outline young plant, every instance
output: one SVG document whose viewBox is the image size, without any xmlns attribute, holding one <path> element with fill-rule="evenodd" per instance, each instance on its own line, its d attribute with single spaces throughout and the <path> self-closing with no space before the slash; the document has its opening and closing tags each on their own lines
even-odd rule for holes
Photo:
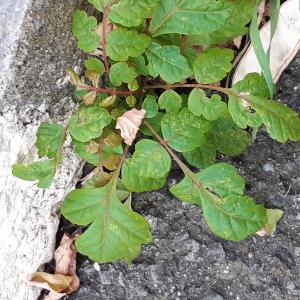
<svg viewBox="0 0 300 300">
<path fill-rule="evenodd" d="M 234 156 L 240 154 L 252 141 L 250 133 L 263 125 L 272 138 L 280 142 L 300 140 L 300 120 L 296 112 L 270 98 L 273 85 L 269 86 L 260 74 L 250 74 L 231 88 L 223 87 L 223 80 L 231 70 L 235 53 L 232 49 L 217 46 L 247 33 L 247 25 L 256 13 L 257 1 L 242 0 L 238 1 L 224 0 L 217 1 L 137 0 L 106 1 L 88 0 L 102 15 L 102 22 L 80 10 L 76 11 L 73 20 L 73 32 L 78 41 L 78 47 L 90 55 L 84 62 L 86 70 L 82 78 L 72 70 L 68 70 L 71 82 L 76 88 L 76 96 L 83 100 L 81 105 L 66 127 L 55 124 L 43 124 L 38 128 L 36 145 L 39 156 L 49 158 L 28 165 L 16 164 L 13 168 L 14 175 L 25 180 L 37 180 L 39 188 L 48 188 L 62 159 L 61 149 L 68 133 L 72 138 L 76 153 L 87 162 L 95 166 L 94 170 L 82 180 L 82 187 L 68 194 L 62 206 L 62 214 L 73 223 L 88 227 L 75 241 L 78 251 L 98 262 L 109 262 L 121 259 L 131 262 L 141 251 L 141 246 L 151 242 L 151 231 L 145 218 L 131 209 L 131 193 L 156 190 L 164 186 L 171 168 L 171 159 L 175 160 L 185 175 L 184 179 L 170 188 L 171 193 L 179 199 L 199 206 L 209 227 L 213 233 L 227 240 L 240 241 L 262 229 L 270 233 L 274 231 L 274 224 L 278 219 L 278 211 L 267 209 L 255 203 L 254 199 L 244 194 L 244 181 L 233 166 L 224 162 L 217 162 L 217 153 Z M 191 165 L 202 170 L 198 172 L 191 171 L 181 156 Z M 206 90 L 213 91 L 206 95 Z"/>
</svg>

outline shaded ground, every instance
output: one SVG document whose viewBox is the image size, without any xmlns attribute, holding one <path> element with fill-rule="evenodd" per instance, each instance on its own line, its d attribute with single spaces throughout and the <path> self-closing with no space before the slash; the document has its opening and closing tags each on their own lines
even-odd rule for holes
<svg viewBox="0 0 300 300">
<path fill-rule="evenodd" d="M 234 299 L 282 300 L 289 299 L 300 299 L 300 223 L 300 143 L 287 143 L 283 145 L 270 139 L 265 132 L 260 132 L 254 144 L 244 154 L 229 161 L 239 168 L 247 183 L 247 193 L 256 197 L 257 201 L 263 203 L 268 207 L 277 207 L 283 209 L 285 213 L 274 236 L 268 238 L 252 237 L 240 243 L 224 241 L 214 236 L 203 221 L 200 210 L 193 205 L 182 203 L 176 199 L 165 189 L 158 191 L 134 195 L 134 209 L 146 216 L 151 225 L 154 239 L 151 245 L 144 246 L 141 256 L 130 266 L 120 262 L 109 264 L 100 264 L 94 263 L 79 255 L 78 271 L 81 282 L 81 288 L 69 298 L 75 300 L 111 299 L 115 300 L 134 299 L 200 299 L 211 300 Z M 277 98 L 285 103 L 288 98 L 288 104 L 300 113 L 300 54 L 283 74 L 278 86 Z M 167 184 L 171 185 L 175 183 L 181 175 L 176 165 Z"/>
</svg>

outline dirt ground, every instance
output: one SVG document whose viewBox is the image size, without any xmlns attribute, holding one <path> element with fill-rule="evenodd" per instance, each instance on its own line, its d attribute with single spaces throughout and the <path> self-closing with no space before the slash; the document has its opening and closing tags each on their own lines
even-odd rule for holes
<svg viewBox="0 0 300 300">
<path fill-rule="evenodd" d="M 154 239 L 152 244 L 144 246 L 141 256 L 129 266 L 122 262 L 107 264 L 97 264 L 79 255 L 78 264 L 78 272 L 81 282 L 80 289 L 68 298 L 74 300 L 86 300 L 103 299 L 107 300 L 142 299 L 150 300 L 163 299 L 189 299 L 218 300 L 227 299 L 254 300 L 277 300 L 300 299 L 300 177 L 300 142 L 281 144 L 270 139 L 265 132 L 261 131 L 253 145 L 243 154 L 232 159 L 226 157 L 220 158 L 234 164 L 245 178 L 247 194 L 257 197 L 257 201 L 271 208 L 277 207 L 284 210 L 284 216 L 280 222 L 274 236 L 265 238 L 254 236 L 240 243 L 228 242 L 214 236 L 203 221 L 201 210 L 195 206 L 180 202 L 169 193 L 167 188 L 157 191 L 134 195 L 134 209 L 146 216 L 151 226 Z M 300 57 L 299 53 L 282 76 L 278 84 L 277 98 L 300 112 Z M 172 185 L 182 177 L 175 165 L 167 184 Z"/>
</svg>

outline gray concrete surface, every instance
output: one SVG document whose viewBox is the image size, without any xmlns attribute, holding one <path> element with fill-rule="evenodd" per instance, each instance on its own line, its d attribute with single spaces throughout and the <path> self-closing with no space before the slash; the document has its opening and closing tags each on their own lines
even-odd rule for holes
<svg viewBox="0 0 300 300">
<path fill-rule="evenodd" d="M 45 191 L 37 189 L 34 183 L 24 181 L 14 178 L 11 174 L 11 166 L 16 162 L 30 162 L 38 158 L 34 149 L 35 133 L 40 123 L 56 121 L 64 124 L 77 105 L 70 96 L 72 92 L 68 85 L 64 70 L 68 66 L 79 65 L 78 59 L 79 55 L 76 51 L 75 43 L 71 36 L 70 26 L 74 8 L 82 1 L 70 0 L 13 0 L 0 1 L 0 244 L 0 300 L 31 300 L 36 299 L 40 293 L 40 289 L 29 286 L 26 281 L 29 275 L 38 269 L 40 265 L 50 260 L 52 256 L 55 243 L 55 236 L 59 220 L 57 208 L 67 192 L 74 186 L 81 164 L 72 151 L 68 143 L 64 149 L 65 158 L 51 188 Z"/>
</svg>

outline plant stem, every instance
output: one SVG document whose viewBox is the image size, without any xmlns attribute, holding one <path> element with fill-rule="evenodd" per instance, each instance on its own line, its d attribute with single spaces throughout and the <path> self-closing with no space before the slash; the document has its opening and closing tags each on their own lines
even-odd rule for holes
<svg viewBox="0 0 300 300">
<path fill-rule="evenodd" d="M 108 12 L 110 8 L 114 1 L 110 1 L 103 11 L 102 26 L 102 31 L 101 44 L 103 56 L 103 60 L 105 68 L 106 75 L 110 74 L 109 73 L 109 62 L 107 57 L 105 45 L 106 45 L 106 30 L 108 18 Z"/>
<path fill-rule="evenodd" d="M 120 174 L 121 169 L 124 163 L 130 146 L 128 145 L 126 145 L 124 149 L 123 154 L 120 161 L 118 166 L 111 180 L 111 183 L 112 181 L 114 185 L 115 184 L 117 183 L 117 180 Z"/>
<path fill-rule="evenodd" d="M 158 88 L 165 89 L 184 88 L 201 88 L 214 90 L 222 92 L 226 94 L 230 93 L 230 90 L 228 89 L 212 85 L 208 85 L 196 83 L 197 84 L 174 84 L 152 85 L 147 85 L 143 88 L 148 89 L 160 89 Z"/>
</svg>

